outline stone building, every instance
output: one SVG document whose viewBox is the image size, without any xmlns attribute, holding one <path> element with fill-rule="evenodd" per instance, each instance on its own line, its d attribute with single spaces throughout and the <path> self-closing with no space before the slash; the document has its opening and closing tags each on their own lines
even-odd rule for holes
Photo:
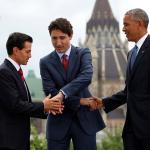
<svg viewBox="0 0 150 150">
<path fill-rule="evenodd" d="M 94 70 L 93 79 L 90 90 L 91 90 L 92 94 L 99 97 L 108 96 L 117 91 L 121 89 L 123 89 L 126 72 L 126 65 L 127 61 L 126 58 L 128 50 L 128 47 L 127 42 L 122 42 L 120 35 L 119 27 L 119 23 L 118 22 L 114 16 L 108 0 L 96 0 L 94 8 L 91 17 L 87 23 L 86 26 L 86 38 L 84 43 L 84 47 L 86 47 L 90 48 L 92 54 L 93 66 Z M 113 128 L 119 126 L 120 126 L 124 123 L 125 115 L 125 106 L 122 106 L 107 115 L 103 112 L 103 118 L 104 116 L 106 123 L 107 121 L 107 125 Z"/>
</svg>

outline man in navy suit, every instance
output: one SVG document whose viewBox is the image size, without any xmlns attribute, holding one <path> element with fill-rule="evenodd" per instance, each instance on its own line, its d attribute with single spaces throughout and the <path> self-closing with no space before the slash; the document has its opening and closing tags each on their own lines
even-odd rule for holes
<svg viewBox="0 0 150 150">
<path fill-rule="evenodd" d="M 121 91 L 115 94 L 110 97 L 104 98 L 102 101 L 106 112 L 112 111 L 119 106 L 127 102 L 127 111 L 125 124 L 122 136 L 123 136 L 124 148 L 126 150 L 150 150 L 150 36 L 147 31 L 149 20 L 148 16 L 144 10 L 140 9 L 133 9 L 126 12 L 123 22 L 124 24 L 123 30 L 125 33 L 128 40 L 129 41 L 135 42 L 136 46 L 129 52 L 128 56 L 128 60 L 126 78 L 126 82 L 124 90 Z"/>
<path fill-rule="evenodd" d="M 59 18 L 51 22 L 48 29 L 50 34 L 52 43 L 55 49 L 54 51 L 40 60 L 40 68 L 44 91 L 46 95 L 51 94 L 52 96 L 52 100 L 59 101 L 64 104 L 64 111 L 51 111 L 48 117 L 47 126 L 47 132 L 48 150 L 69 150 L 70 141 L 72 140 L 75 150 L 96 150 L 96 133 L 105 127 L 104 123 L 98 110 L 90 111 L 89 107 L 84 105 L 80 106 L 80 98 L 84 97 L 87 101 L 86 97 L 90 97 L 91 95 L 88 89 L 88 85 L 91 83 L 92 77 L 92 63 L 90 50 L 87 48 L 80 48 L 73 46 L 70 42 L 72 38 L 73 33 L 72 26 L 68 20 L 63 18 Z"/>
<path fill-rule="evenodd" d="M 8 39 L 6 44 L 8 56 L 4 61 L 4 62 L 0 67 L 0 150 L 30 150 L 30 117 L 47 118 L 45 112 L 49 112 L 50 110 L 54 110 L 58 111 L 63 109 L 60 102 L 50 101 L 49 96 L 44 99 L 43 102 L 32 102 L 30 94 L 21 69 L 20 65 L 26 65 L 28 61 L 31 56 L 32 37 L 22 33 L 15 32 L 10 35 Z"/>
</svg>

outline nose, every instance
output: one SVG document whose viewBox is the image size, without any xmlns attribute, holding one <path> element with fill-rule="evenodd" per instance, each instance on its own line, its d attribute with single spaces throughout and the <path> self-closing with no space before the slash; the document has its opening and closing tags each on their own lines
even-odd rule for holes
<svg viewBox="0 0 150 150">
<path fill-rule="evenodd" d="M 56 46 L 61 46 L 61 40 L 58 39 L 56 42 Z"/>
<path fill-rule="evenodd" d="M 32 56 L 30 52 L 29 54 L 29 58 L 33 57 Z"/>
<path fill-rule="evenodd" d="M 125 32 L 125 27 L 123 25 L 122 31 Z"/>
</svg>

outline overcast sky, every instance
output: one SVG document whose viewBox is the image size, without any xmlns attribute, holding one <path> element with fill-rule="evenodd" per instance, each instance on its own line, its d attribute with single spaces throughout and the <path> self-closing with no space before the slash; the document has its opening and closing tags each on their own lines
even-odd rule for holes
<svg viewBox="0 0 150 150">
<path fill-rule="evenodd" d="M 10 33 L 15 32 L 23 32 L 28 34 L 32 36 L 34 40 L 32 48 L 32 57 L 29 61 L 28 65 L 23 68 L 26 73 L 30 69 L 34 69 L 38 77 L 40 77 L 39 70 L 39 59 L 44 56 L 48 54 L 49 52 L 53 50 L 48 32 L 48 26 L 51 21 L 58 17 L 63 17 L 68 19 L 72 23 L 74 32 L 72 43 L 77 46 L 80 39 L 83 43 L 85 38 L 86 24 L 89 19 L 90 19 L 92 11 L 94 6 L 95 0 L 0 0 L 0 62 L 1 64 L 6 56 L 6 52 L 5 43 Z M 150 17 L 150 11 L 148 3 L 148 0 L 109 0 L 115 17 L 119 21 L 121 30 L 122 26 L 122 18 L 125 12 L 130 9 L 135 8 L 141 8 L 145 10 Z M 125 35 L 121 34 L 123 39 Z"/>
</svg>

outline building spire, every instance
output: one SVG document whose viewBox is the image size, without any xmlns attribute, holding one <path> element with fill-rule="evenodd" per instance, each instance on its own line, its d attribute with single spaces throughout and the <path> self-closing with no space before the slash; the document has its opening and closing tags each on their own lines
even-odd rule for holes
<svg viewBox="0 0 150 150">
<path fill-rule="evenodd" d="M 117 26 L 118 30 L 117 28 L 118 32 L 119 32 L 119 24 L 117 20 L 115 18 L 113 14 L 112 10 L 108 1 L 109 0 L 96 0 L 94 8 L 90 19 L 87 24 L 87 32 L 90 29 L 94 28 L 93 27 L 97 28 L 100 24 L 102 28 L 106 25 L 109 27 L 113 27 L 112 26 L 116 28 Z"/>
</svg>

